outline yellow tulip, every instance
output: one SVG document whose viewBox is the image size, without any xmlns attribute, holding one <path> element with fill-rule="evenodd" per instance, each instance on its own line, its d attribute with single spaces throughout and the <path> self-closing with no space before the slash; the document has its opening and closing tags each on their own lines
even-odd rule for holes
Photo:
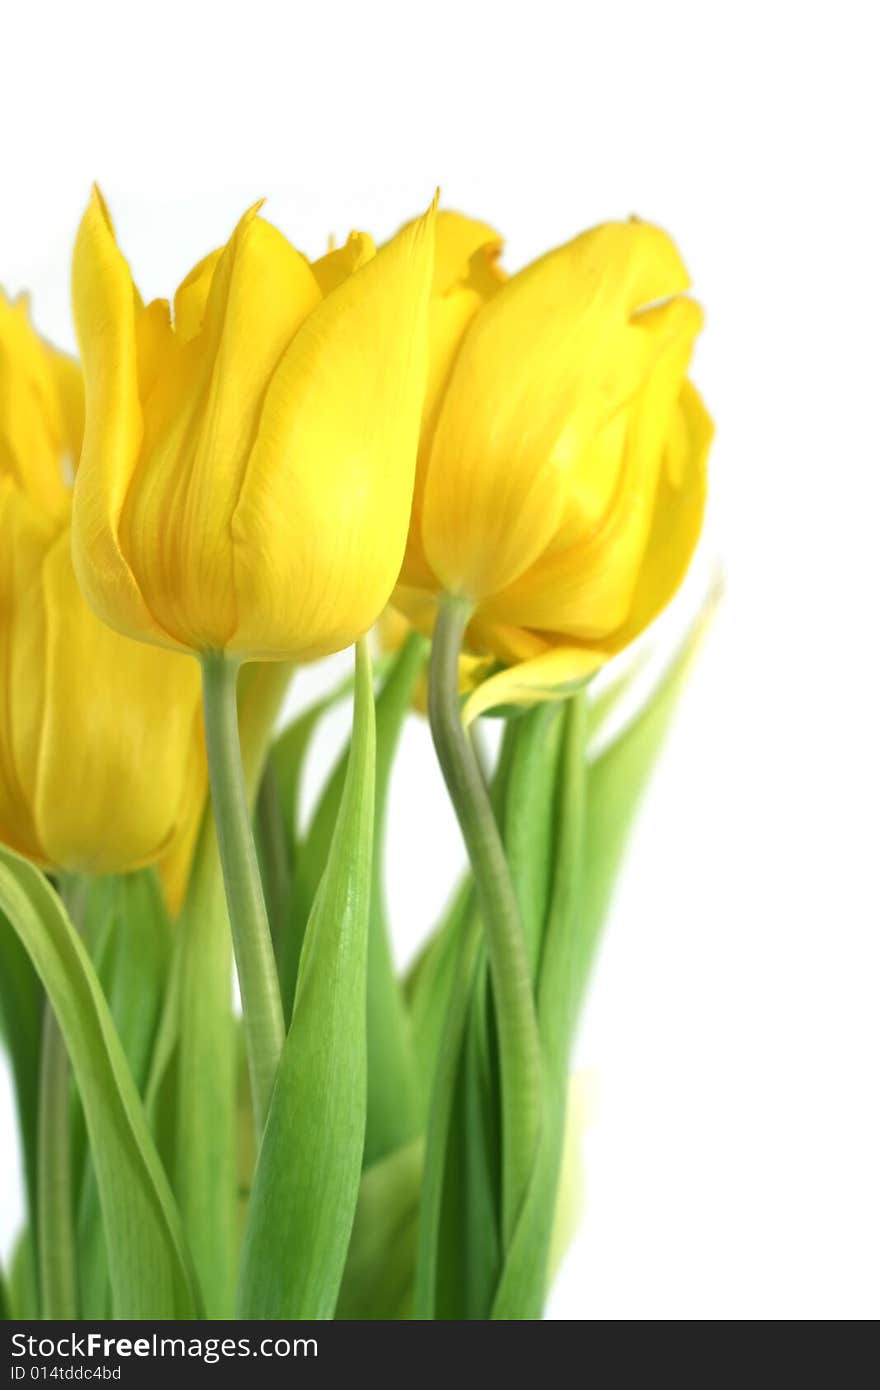
<svg viewBox="0 0 880 1390">
<path fill-rule="evenodd" d="M 686 374 L 702 311 L 687 294 L 688 276 L 672 240 L 658 228 L 636 220 L 599 226 L 550 253 L 507 280 L 495 268 L 499 238 L 483 226 L 451 215 L 438 223 L 437 264 L 445 266 L 445 283 L 433 287 L 432 325 L 455 304 L 461 312 L 446 337 L 436 333 L 430 379 L 439 385 L 424 417 L 414 518 L 396 603 L 417 621 L 427 595 L 458 595 L 473 608 L 467 638 L 471 650 L 492 654 L 509 669 L 491 677 L 468 701 L 467 718 L 495 704 L 524 702 L 565 693 L 639 633 L 670 600 L 687 568 L 702 525 L 711 421 Z"/>
<path fill-rule="evenodd" d="M 0 478 L 10 478 L 45 514 L 58 518 L 66 516 L 70 506 L 70 491 L 83 434 L 83 385 L 78 363 L 40 338 L 29 321 L 27 296 L 11 301 L 0 290 Z"/>
<path fill-rule="evenodd" d="M 240 221 L 228 243 L 196 266 L 175 295 L 173 316 L 164 300 L 143 306 L 118 246 L 104 202 L 96 190 L 79 230 L 73 268 L 74 310 L 86 382 L 86 430 L 74 505 L 74 559 L 82 587 L 97 614 L 121 632 L 163 645 L 250 659 L 308 659 L 347 646 L 372 625 L 395 586 L 406 540 L 427 361 L 427 305 L 433 265 L 433 209 L 377 253 L 368 237 L 358 235 L 313 266 L 252 207 Z"/>
<path fill-rule="evenodd" d="M 71 564 L 69 527 L 47 517 L 6 478 L 0 481 L 0 780 L 0 839 L 42 865 L 98 873 L 129 871 L 156 860 L 187 841 L 193 786 L 204 785 L 204 770 L 197 767 L 198 673 L 193 663 L 174 653 L 157 651 L 119 636 L 96 618 L 79 591 Z"/>
</svg>

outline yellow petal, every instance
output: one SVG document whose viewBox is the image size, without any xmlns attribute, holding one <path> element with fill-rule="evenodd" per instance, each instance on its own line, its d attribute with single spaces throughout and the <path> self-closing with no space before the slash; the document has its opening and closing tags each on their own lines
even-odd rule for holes
<svg viewBox="0 0 880 1390">
<path fill-rule="evenodd" d="M 219 247 L 200 260 L 180 284 L 174 296 L 174 334 L 181 343 L 187 342 L 201 330 L 214 273 L 223 255 L 224 247 Z"/>
<path fill-rule="evenodd" d="M 324 300 L 296 335 L 269 387 L 256 440 L 233 519 L 239 623 L 227 646 L 262 660 L 290 656 L 303 659 L 347 646 L 371 626 L 386 603 L 400 569 L 409 518 L 426 363 L 427 307 L 433 264 L 433 210 L 398 235 Z"/>
<path fill-rule="evenodd" d="M 171 845 L 191 789 L 194 722 L 199 705 L 198 665 L 187 655 L 166 652 L 120 636 L 95 617 L 81 596 L 72 571 L 69 532 L 65 530 L 47 553 L 42 570 L 42 595 L 45 617 L 45 691 L 37 779 L 33 792 L 36 823 L 48 858 L 58 866 L 97 873 L 127 871 L 156 860 Z"/>
<path fill-rule="evenodd" d="M 436 587 L 436 580 L 424 554 L 421 521 L 425 478 L 437 417 L 456 357 L 468 325 L 485 302 L 497 291 L 505 277 L 497 265 L 503 244 L 497 232 L 486 224 L 445 210 L 437 214 L 437 237 L 434 278 L 429 314 L 429 360 L 410 528 L 402 570 L 403 582 L 410 586 Z"/>
<path fill-rule="evenodd" d="M 618 449 L 615 486 L 594 526 L 585 515 L 583 495 L 568 503 L 578 512 L 578 522 L 571 525 L 570 516 L 559 516 L 556 536 L 549 539 L 540 558 L 508 587 L 485 601 L 481 611 L 489 619 L 534 628 L 548 628 L 582 641 L 600 643 L 626 620 L 633 598 L 654 513 L 658 480 L 677 402 L 702 314 L 692 300 L 680 299 L 642 316 L 638 332 L 653 342 L 655 353 L 647 378 L 635 396 L 610 420 L 605 432 L 613 432 L 612 448 Z M 586 450 L 580 466 L 588 473 L 606 453 L 603 434 Z"/>
<path fill-rule="evenodd" d="M 550 700 L 567 698 L 583 685 L 586 680 L 599 669 L 607 658 L 599 651 L 582 648 L 560 646 L 550 649 L 528 661 L 509 667 L 483 681 L 468 698 L 462 710 L 462 719 L 466 725 L 492 709 L 510 705 L 525 706 Z"/>
<path fill-rule="evenodd" d="M 169 343 L 144 410 L 144 436 L 119 524 L 120 540 L 148 607 L 168 633 L 182 645 L 196 650 L 223 649 L 237 628 L 236 583 L 230 534 L 233 516 L 260 421 L 266 389 L 291 339 L 320 296 L 308 263 L 280 232 L 258 216 L 256 207 L 244 215 L 214 268 L 199 331 L 186 341 Z M 262 535 L 255 532 L 251 543 L 262 545 Z M 204 281 L 204 274 L 188 288 Z"/>
<path fill-rule="evenodd" d="M 480 253 L 478 275 L 484 270 L 491 271 L 499 284 L 504 277 L 496 265 L 504 244 L 498 232 L 488 224 L 449 210 L 442 210 L 437 212 L 435 262 L 432 293 L 437 297 L 444 295 L 464 280 L 471 279 L 473 274 L 471 263 L 473 257 Z"/>
<path fill-rule="evenodd" d="M 370 236 L 364 233 L 352 232 L 343 247 L 332 250 L 312 264 L 312 271 L 324 298 L 375 256 L 375 246 Z"/>
<path fill-rule="evenodd" d="M 685 381 L 668 441 L 649 534 L 630 610 L 625 623 L 612 636 L 608 644 L 612 650 L 620 650 L 636 637 L 665 608 L 684 578 L 700 534 L 705 506 L 707 478 L 706 464 L 713 433 L 713 424 L 697 391 L 690 382 Z"/>
<path fill-rule="evenodd" d="M 204 815 L 208 791 L 204 733 L 201 707 L 199 703 L 194 721 L 190 744 L 189 767 L 184 780 L 184 793 L 171 843 L 157 864 L 166 904 L 172 916 L 176 916 L 183 906 Z"/>
<path fill-rule="evenodd" d="M 137 320 L 143 309 L 127 265 L 118 248 L 107 208 L 96 187 L 79 229 L 73 258 L 73 307 L 86 388 L 86 426 L 74 500 L 73 553 L 79 581 L 92 607 L 108 622 L 122 630 L 161 641 L 168 637 L 146 606 L 119 539 L 120 519 L 141 444 L 143 425 L 138 387 Z"/>
<path fill-rule="evenodd" d="M 594 436 L 641 386 L 657 346 L 640 318 L 647 306 L 683 292 L 688 278 L 671 239 L 650 224 L 631 222 L 598 227 L 537 261 L 504 284 L 472 321 L 456 358 L 435 431 L 425 487 L 422 534 L 427 560 L 446 589 L 480 600 L 512 584 L 541 555 L 565 520 L 572 494 L 577 488 L 581 442 Z"/>
<path fill-rule="evenodd" d="M 78 361 L 70 355 L 49 347 L 49 366 L 59 407 L 61 428 L 60 433 L 62 449 L 61 468 L 62 479 L 67 487 L 71 486 L 79 461 L 83 441 L 85 404 L 82 372 Z M 66 514 L 71 501 L 68 497 L 64 510 Z"/>
<path fill-rule="evenodd" d="M 40 596 L 42 559 L 58 528 L 8 478 L 0 477 L 0 624 L 0 841 L 40 863 L 48 862 L 33 813 L 33 794 L 39 760 L 45 681 L 45 616 Z"/>
<path fill-rule="evenodd" d="M 42 510 L 59 518 L 66 516 L 70 503 L 69 492 L 81 445 L 83 418 L 83 385 L 78 363 L 41 339 L 29 322 L 27 298 L 11 302 L 0 291 L 0 477 L 10 477 Z"/>
</svg>

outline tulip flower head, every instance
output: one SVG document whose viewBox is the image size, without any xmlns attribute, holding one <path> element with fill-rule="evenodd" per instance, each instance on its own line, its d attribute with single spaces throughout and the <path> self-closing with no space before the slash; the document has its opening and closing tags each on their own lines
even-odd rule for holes
<svg viewBox="0 0 880 1390">
<path fill-rule="evenodd" d="M 433 352 L 410 537 L 395 602 L 411 616 L 423 610 L 425 594 L 457 594 L 472 607 L 467 641 L 474 652 L 489 652 L 509 669 L 491 678 L 467 704 L 470 717 L 488 706 L 564 694 L 635 637 L 670 600 L 686 571 L 702 524 L 711 422 L 686 372 L 703 314 L 688 294 L 688 275 L 672 240 L 659 228 L 637 220 L 599 225 L 506 279 L 496 266 L 500 239 L 483 225 L 448 213 L 438 221 L 437 267 L 431 306 Z"/>
<path fill-rule="evenodd" d="M 180 655 L 152 650 L 118 635 L 97 619 L 80 593 L 72 568 L 70 530 L 72 487 L 83 436 L 83 382 L 78 363 L 43 340 L 31 326 L 26 298 L 10 302 L 0 293 L 0 603 L 0 840 L 43 866 L 73 871 L 125 872 L 158 860 L 170 907 L 180 904 L 204 801 L 206 777 L 199 727 L 198 673 Z"/>
<path fill-rule="evenodd" d="M 165 300 L 143 305 L 119 248 L 102 198 L 96 190 L 80 227 L 74 258 L 74 310 L 86 381 L 87 422 L 74 508 L 74 557 L 81 584 L 96 613 L 125 634 L 167 646 L 250 659 L 307 659 L 346 647 L 372 625 L 390 595 L 400 568 L 407 532 L 427 361 L 427 308 L 433 265 L 433 210 L 376 253 L 368 236 L 354 235 L 344 247 L 312 265 L 252 207 L 226 245 L 198 264 L 177 291 L 172 312 Z"/>
</svg>

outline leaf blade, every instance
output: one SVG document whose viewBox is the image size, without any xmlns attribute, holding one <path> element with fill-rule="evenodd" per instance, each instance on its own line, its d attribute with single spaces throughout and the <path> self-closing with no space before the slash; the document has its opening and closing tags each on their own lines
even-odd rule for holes
<svg viewBox="0 0 880 1390">
<path fill-rule="evenodd" d="M 363 641 L 358 646 L 353 737 L 345 788 L 323 878 L 306 929 L 290 1029 L 279 1069 L 257 1165 L 245 1233 L 239 1289 L 239 1318 L 329 1319 L 334 1315 L 357 1201 L 366 1124 L 366 990 L 372 843 L 375 796 L 375 721 L 368 649 Z"/>
<path fill-rule="evenodd" d="M 20 938 L 42 980 L 62 1030 L 83 1101 L 104 1214 L 114 1294 L 114 1316 L 124 1318 L 187 1318 L 200 1314 L 200 1299 L 172 1194 L 148 1130 L 142 1106 L 103 994 L 84 948 L 50 886 L 34 867 L 0 846 L 0 907 Z"/>
</svg>

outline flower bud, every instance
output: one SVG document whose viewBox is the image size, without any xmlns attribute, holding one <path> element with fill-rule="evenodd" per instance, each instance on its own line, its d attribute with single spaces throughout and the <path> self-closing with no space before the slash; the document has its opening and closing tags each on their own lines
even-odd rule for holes
<svg viewBox="0 0 880 1390">
<path fill-rule="evenodd" d="M 427 306 L 433 263 L 433 209 L 376 254 L 368 237 L 355 235 L 343 249 L 312 265 L 252 207 L 224 247 L 198 264 L 176 293 L 173 316 L 163 300 L 143 306 L 117 243 L 105 205 L 96 190 L 80 228 L 74 259 L 74 307 L 86 382 L 86 430 L 74 507 L 74 557 L 81 584 L 96 613 L 120 631 L 158 644 L 256 659 L 308 659 L 346 647 L 369 628 L 385 605 L 398 575 L 407 534 L 427 359 Z"/>
<path fill-rule="evenodd" d="M 409 615 L 418 611 L 426 593 L 461 595 L 474 605 L 467 638 L 472 650 L 491 653 L 512 669 L 494 677 L 468 703 L 469 716 L 490 705 L 564 694 L 635 637 L 669 601 L 685 574 L 702 525 L 711 422 L 686 373 L 703 314 L 686 292 L 688 276 L 672 240 L 658 228 L 637 220 L 600 226 L 551 252 L 505 281 L 495 267 L 498 239 L 464 218 L 438 224 L 437 265 L 447 265 L 447 283 L 434 288 L 431 311 L 466 298 L 459 331 L 444 341 L 430 375 L 443 380 L 423 425 L 417 498 L 404 571 L 394 601 Z M 476 249 L 462 238 L 462 225 L 476 230 Z M 455 256 L 453 241 L 461 250 L 456 273 L 448 264 Z"/>
</svg>

